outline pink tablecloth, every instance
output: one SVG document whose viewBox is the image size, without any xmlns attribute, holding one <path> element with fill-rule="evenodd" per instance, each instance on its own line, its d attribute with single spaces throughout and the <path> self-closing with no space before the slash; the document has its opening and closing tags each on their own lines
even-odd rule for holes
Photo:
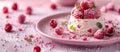
<svg viewBox="0 0 120 52">
<path fill-rule="evenodd" d="M 65 11 L 69 11 L 73 8 L 71 7 L 64 7 L 58 6 L 58 9 L 56 10 L 51 10 L 49 7 L 50 2 L 46 2 L 50 0 L 33 0 L 35 1 L 29 0 L 30 1 L 26 0 L 15 0 L 15 3 L 16 1 L 19 5 L 19 10 L 17 11 L 13 11 L 11 10 L 11 6 L 14 1 L 14 0 L 1 0 L 0 3 L 0 9 L 1 11 L 3 7 L 4 6 L 8 6 L 10 10 L 9 14 L 7 14 L 11 17 L 8 19 L 5 18 L 6 14 L 3 14 L 2 11 L 0 13 L 0 52 L 33 52 L 33 49 L 35 45 L 39 45 L 40 46 L 42 50 L 41 52 L 120 52 L 120 44 L 118 43 L 110 45 L 104 46 L 91 47 L 77 46 L 66 45 L 53 42 L 52 41 L 47 39 L 47 38 L 42 37 L 36 30 L 35 28 L 35 24 L 39 21 L 40 18 L 45 16 L 48 15 L 61 12 Z M 25 24 L 20 25 L 16 23 L 17 17 L 21 14 L 25 14 L 25 8 L 28 6 L 32 6 L 34 10 L 33 15 L 26 15 L 27 20 L 26 18 Z M 13 26 L 13 32 L 7 33 L 4 31 L 4 26 L 7 22 L 11 23 Z M 33 34 L 34 38 L 32 38 L 32 42 L 28 42 L 23 38 L 28 37 Z M 97 4 L 102 4 L 100 3 L 104 2 L 103 6 L 106 3 L 111 1 L 107 0 L 106 1 L 105 3 L 104 0 L 95 0 Z M 116 1 L 112 1 L 116 3 L 116 5 L 117 7 L 120 2 L 119 0 L 114 0 Z M 23 30 L 24 31 L 20 31 L 17 29 L 22 28 Z M 38 40 L 38 41 L 35 40 L 39 39 Z M 45 3 L 47 4 L 42 4 Z"/>
</svg>

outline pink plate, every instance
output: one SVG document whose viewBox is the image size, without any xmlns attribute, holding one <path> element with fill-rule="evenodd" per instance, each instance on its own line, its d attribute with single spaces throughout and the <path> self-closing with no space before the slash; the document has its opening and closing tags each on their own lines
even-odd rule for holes
<svg viewBox="0 0 120 52">
<path fill-rule="evenodd" d="M 49 26 L 49 21 L 52 19 L 56 19 L 57 21 L 66 20 L 69 18 L 70 14 L 70 12 L 62 12 L 64 13 L 60 13 L 56 14 L 41 18 L 39 22 L 36 24 L 36 28 L 39 33 L 44 36 L 56 42 L 57 42 L 65 44 L 76 45 L 90 45 L 94 46 L 101 45 L 105 45 L 114 43 L 119 42 L 120 39 L 118 35 L 111 37 L 108 39 L 104 39 L 96 40 L 92 39 L 87 41 L 77 40 L 73 40 L 60 38 L 56 36 L 53 35 L 52 27 L 51 29 Z M 115 18 L 118 18 L 119 20 L 119 16 L 118 15 L 108 14 L 110 13 L 107 14 L 102 16 L 108 16 L 109 19 L 114 20 L 111 18 L 114 18 L 116 20 Z"/>
</svg>

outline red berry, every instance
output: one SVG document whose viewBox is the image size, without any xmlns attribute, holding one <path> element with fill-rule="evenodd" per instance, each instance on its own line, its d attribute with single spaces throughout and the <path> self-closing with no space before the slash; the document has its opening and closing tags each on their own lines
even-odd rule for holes
<svg viewBox="0 0 120 52">
<path fill-rule="evenodd" d="M 57 21 L 56 23 L 55 19 L 51 19 L 50 21 L 50 25 L 53 29 L 54 28 L 57 26 Z"/>
<path fill-rule="evenodd" d="M 84 11 L 84 15 L 85 17 L 83 18 L 88 19 L 95 19 L 100 17 L 100 11 L 97 9 L 93 9 L 95 8 L 92 9 L 88 9 Z"/>
<path fill-rule="evenodd" d="M 108 3 L 106 7 L 107 9 L 112 11 L 115 10 L 115 7 L 113 3 Z"/>
<path fill-rule="evenodd" d="M 22 14 L 18 17 L 18 23 L 23 24 L 25 21 L 26 16 Z"/>
<path fill-rule="evenodd" d="M 12 10 L 17 10 L 18 8 L 18 7 L 17 3 L 13 3 L 12 8 Z"/>
<path fill-rule="evenodd" d="M 62 35 L 63 33 L 63 28 L 62 27 L 58 27 L 55 29 L 55 33 L 58 35 Z"/>
<path fill-rule="evenodd" d="M 3 13 L 8 13 L 8 8 L 7 7 L 3 7 Z"/>
<path fill-rule="evenodd" d="M 6 27 L 4 28 L 6 32 L 11 32 L 12 28 L 12 25 L 8 23 L 4 26 Z"/>
<path fill-rule="evenodd" d="M 35 46 L 33 50 L 33 52 L 41 52 L 41 48 L 39 46 Z"/>
<path fill-rule="evenodd" d="M 103 39 L 104 37 L 104 33 L 103 29 L 101 29 L 97 30 L 94 34 L 94 38 L 99 39 Z"/>
<path fill-rule="evenodd" d="M 74 9 L 72 12 L 72 16 L 73 16 L 77 19 L 83 19 L 84 15 L 85 14 L 81 11 L 77 9 Z"/>
<path fill-rule="evenodd" d="M 112 34 L 110 33 L 114 33 L 114 28 L 112 27 L 108 28 L 107 28 L 106 32 Z"/>
<path fill-rule="evenodd" d="M 92 33 L 92 29 L 90 29 L 86 30 L 90 33 Z"/>
<path fill-rule="evenodd" d="M 89 8 L 88 2 L 86 1 L 82 1 L 80 4 L 83 9 L 85 10 Z"/>
<path fill-rule="evenodd" d="M 108 28 L 110 26 L 106 25 L 105 24 L 105 28 Z"/>
<path fill-rule="evenodd" d="M 31 15 L 32 13 L 32 9 L 29 5 L 26 10 L 26 14 Z"/>
<path fill-rule="evenodd" d="M 57 8 L 56 4 L 52 4 L 50 6 L 52 10 L 53 8 L 53 10 L 57 9 Z"/>
</svg>

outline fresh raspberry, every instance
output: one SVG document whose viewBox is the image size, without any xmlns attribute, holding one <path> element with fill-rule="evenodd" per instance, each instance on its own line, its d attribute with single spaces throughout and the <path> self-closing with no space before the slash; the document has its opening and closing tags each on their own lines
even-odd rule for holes
<svg viewBox="0 0 120 52">
<path fill-rule="evenodd" d="M 41 52 L 41 48 L 39 46 L 35 46 L 33 50 L 33 52 Z"/>
<path fill-rule="evenodd" d="M 100 11 L 97 9 L 93 9 L 95 8 L 92 9 L 88 9 L 84 11 L 84 15 L 85 17 L 83 18 L 88 19 L 95 19 L 100 17 Z"/>
<path fill-rule="evenodd" d="M 88 2 L 86 1 L 82 1 L 80 4 L 81 8 L 83 8 L 85 10 L 89 8 Z"/>
<path fill-rule="evenodd" d="M 50 8 L 54 10 L 57 9 L 57 5 L 56 4 L 52 4 L 51 3 Z"/>
<path fill-rule="evenodd" d="M 18 8 L 18 4 L 17 3 L 13 3 L 12 8 L 12 10 L 17 10 Z"/>
<path fill-rule="evenodd" d="M 18 23 L 23 24 L 25 22 L 26 16 L 22 14 L 19 16 L 18 17 Z"/>
<path fill-rule="evenodd" d="M 3 7 L 3 12 L 4 14 L 8 13 L 8 7 Z"/>
<path fill-rule="evenodd" d="M 11 32 L 12 29 L 12 25 L 9 23 L 8 22 L 5 26 L 4 30 L 7 32 Z"/>
<path fill-rule="evenodd" d="M 103 39 L 104 37 L 104 33 L 103 29 L 101 29 L 97 30 L 94 34 L 94 38 L 99 39 Z"/>
<path fill-rule="evenodd" d="M 85 14 L 81 11 L 76 9 L 72 11 L 72 16 L 73 16 L 77 19 L 83 19 L 84 15 Z"/>
<path fill-rule="evenodd" d="M 32 9 L 29 5 L 26 10 L 26 14 L 31 15 L 32 13 Z"/>
<path fill-rule="evenodd" d="M 53 29 L 54 28 L 57 26 L 57 23 L 55 19 L 51 19 L 50 21 L 50 25 Z"/>
<path fill-rule="evenodd" d="M 54 30 L 57 35 L 62 35 L 63 33 L 63 28 L 61 27 L 56 27 L 58 28 L 54 28 L 56 29 Z"/>
<path fill-rule="evenodd" d="M 115 10 L 115 7 L 113 3 L 108 3 L 106 7 L 107 9 L 112 11 Z"/>
</svg>

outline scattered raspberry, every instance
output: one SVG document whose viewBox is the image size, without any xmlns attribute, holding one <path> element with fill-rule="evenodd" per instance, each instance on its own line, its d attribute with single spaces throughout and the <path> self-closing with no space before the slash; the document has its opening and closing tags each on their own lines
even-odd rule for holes
<svg viewBox="0 0 120 52">
<path fill-rule="evenodd" d="M 19 31 L 23 31 L 23 29 L 22 28 L 18 28 Z"/>
<path fill-rule="evenodd" d="M 106 32 L 112 34 L 110 33 L 114 33 L 114 28 L 112 27 L 108 28 L 107 28 Z"/>
<path fill-rule="evenodd" d="M 110 26 L 106 25 L 105 24 L 105 28 L 108 28 Z"/>
<path fill-rule="evenodd" d="M 5 26 L 5 28 L 4 28 L 6 32 L 11 32 L 12 28 L 12 25 L 9 23 L 8 22 Z"/>
<path fill-rule="evenodd" d="M 82 1 L 80 4 L 83 9 L 85 10 L 89 8 L 89 5 L 87 1 Z"/>
<path fill-rule="evenodd" d="M 94 38 L 99 39 L 103 39 L 104 37 L 104 33 L 103 29 L 101 29 L 97 30 L 94 34 Z"/>
<path fill-rule="evenodd" d="M 108 3 L 106 7 L 107 9 L 112 11 L 115 10 L 115 7 L 113 3 Z"/>
<path fill-rule="evenodd" d="M 57 35 L 62 35 L 63 33 L 63 28 L 61 27 L 56 27 L 58 28 L 54 28 L 56 29 L 54 30 Z"/>
<path fill-rule="evenodd" d="M 53 29 L 54 28 L 57 26 L 57 23 L 55 19 L 51 19 L 50 21 L 50 25 Z"/>
<path fill-rule="evenodd" d="M 13 3 L 12 8 L 12 10 L 17 10 L 18 8 L 18 4 L 17 3 Z"/>
<path fill-rule="evenodd" d="M 56 4 L 52 4 L 51 3 L 50 8 L 54 10 L 57 9 L 57 5 Z"/>
<path fill-rule="evenodd" d="M 18 17 L 18 23 L 23 24 L 25 21 L 26 16 L 22 14 L 19 16 Z"/>
<path fill-rule="evenodd" d="M 75 35 L 71 35 L 73 36 L 70 38 L 74 39 L 78 36 Z"/>
<path fill-rule="evenodd" d="M 99 10 L 97 9 L 93 9 L 95 8 L 92 9 L 88 9 L 84 11 L 84 13 L 85 17 L 83 18 L 88 19 L 95 19 L 100 17 L 100 15 L 101 15 Z"/>
<path fill-rule="evenodd" d="M 35 46 L 33 50 L 33 52 L 41 52 L 41 48 L 39 46 Z"/>
<path fill-rule="evenodd" d="M 4 14 L 8 13 L 8 7 L 4 6 L 6 7 L 3 7 L 3 12 Z"/>
<path fill-rule="evenodd" d="M 26 14 L 31 15 L 32 13 L 32 9 L 29 5 L 26 10 Z"/>
<path fill-rule="evenodd" d="M 79 24 L 76 26 L 79 28 L 82 26 Z"/>
</svg>

